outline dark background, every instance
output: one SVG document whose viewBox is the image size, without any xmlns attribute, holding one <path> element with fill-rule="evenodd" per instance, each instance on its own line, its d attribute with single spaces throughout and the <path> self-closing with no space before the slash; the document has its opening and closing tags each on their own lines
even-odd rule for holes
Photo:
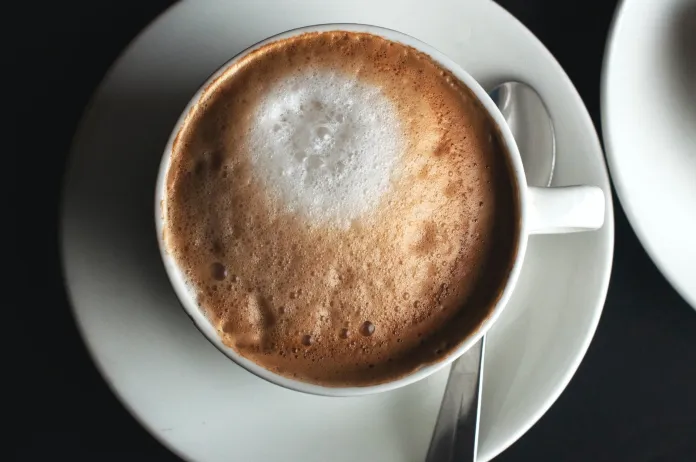
<svg viewBox="0 0 696 462">
<path fill-rule="evenodd" d="M 4 11 L 5 28 L 20 28 L 5 39 L 14 59 L 8 69 L 11 125 L 10 152 L 5 152 L 9 207 L 15 217 L 4 225 L 17 234 L 8 244 L 7 255 L 19 255 L 15 284 L 6 282 L 5 293 L 16 294 L 4 308 L 11 320 L 18 315 L 18 324 L 2 330 L 4 340 L 15 340 L 4 356 L 18 367 L 6 382 L 17 390 L 5 393 L 6 411 L 3 418 L 10 427 L 10 460 L 33 462 L 62 457 L 73 461 L 177 461 L 176 457 L 148 435 L 113 396 L 91 362 L 73 322 L 63 286 L 57 244 L 57 211 L 62 174 L 73 134 L 87 100 L 112 62 L 137 33 L 173 2 L 152 0 L 144 1 L 50 2 L 33 2 L 23 11 Z M 620 206 L 616 201 L 616 247 L 613 273 L 605 309 L 594 340 L 574 379 L 548 413 L 522 438 L 495 460 L 499 462 L 528 461 L 696 461 L 696 313 L 675 293 L 648 258 L 628 225 Z M 501 4 L 530 28 L 557 58 L 581 94 L 599 131 L 600 127 L 599 98 L 600 72 L 606 37 L 616 2 L 609 0 L 566 1 L 548 0 L 499 0 Z M 13 205 L 18 197 L 26 198 L 26 205 Z"/>
</svg>

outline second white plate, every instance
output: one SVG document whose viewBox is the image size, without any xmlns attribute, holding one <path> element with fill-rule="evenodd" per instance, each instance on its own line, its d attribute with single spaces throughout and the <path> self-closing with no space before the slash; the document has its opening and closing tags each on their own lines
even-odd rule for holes
<svg viewBox="0 0 696 462">
<path fill-rule="evenodd" d="M 630 223 L 647 252 L 665 277 L 689 304 L 696 309 L 696 5 L 693 0 L 669 0 L 653 1 L 625 0 L 617 11 L 607 47 L 603 71 L 602 100 L 602 116 L 608 161 L 616 190 Z"/>
</svg>

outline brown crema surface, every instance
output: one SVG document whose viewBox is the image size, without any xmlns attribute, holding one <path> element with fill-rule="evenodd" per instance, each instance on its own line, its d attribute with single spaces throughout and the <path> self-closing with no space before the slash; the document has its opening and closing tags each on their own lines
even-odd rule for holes
<svg viewBox="0 0 696 462">
<path fill-rule="evenodd" d="M 179 133 L 173 149 L 164 205 L 166 246 L 184 270 L 202 308 L 226 344 L 263 367 L 287 377 L 328 386 L 365 386 L 390 381 L 445 357 L 487 318 L 509 275 L 517 244 L 519 229 L 518 204 L 505 154 L 492 121 L 470 91 L 429 57 L 412 48 L 373 35 L 338 31 L 306 34 L 262 47 L 239 61 L 208 87 Z M 314 223 L 298 213 L 287 212 L 280 199 L 269 194 L 251 165 L 246 139 L 260 103 L 273 84 L 293 73 L 309 70 L 339 72 L 379 88 L 392 102 L 400 122 L 404 148 L 391 177 L 390 189 L 380 197 L 378 206 L 345 227 Z"/>
</svg>

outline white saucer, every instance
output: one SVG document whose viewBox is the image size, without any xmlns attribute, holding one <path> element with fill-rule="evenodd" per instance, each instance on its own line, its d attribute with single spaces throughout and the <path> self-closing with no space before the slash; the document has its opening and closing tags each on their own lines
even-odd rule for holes
<svg viewBox="0 0 696 462">
<path fill-rule="evenodd" d="M 605 57 L 602 86 L 602 117 L 608 161 L 616 190 L 630 223 L 647 252 L 666 278 L 688 303 L 696 309 L 696 3 L 692 0 L 672 0 L 650 1 L 625 0 L 616 14 Z"/>
<path fill-rule="evenodd" d="M 425 458 L 448 371 L 396 391 L 366 397 L 338 399 L 304 395 L 266 383 L 233 364 L 204 339 L 183 312 L 168 282 L 157 249 L 152 212 L 155 179 L 162 149 L 180 112 L 198 85 L 220 64 L 240 50 L 265 37 L 297 26 L 327 22 L 370 23 L 406 32 L 434 46 L 460 63 L 485 86 L 495 85 L 502 76 L 531 83 L 543 97 L 555 121 L 558 155 L 554 184 L 597 184 L 610 196 L 608 178 L 596 132 L 577 92 L 559 65 L 535 37 L 499 6 L 486 0 L 440 1 L 254 2 L 181 2 L 161 16 L 126 49 L 97 91 L 77 134 L 66 183 L 62 241 L 67 285 L 79 327 L 99 369 L 122 402 L 155 437 L 185 459 L 200 461 L 341 460 L 421 461 Z M 607 290 L 613 249 L 613 211 L 609 198 L 604 229 L 591 233 L 532 238 L 516 293 L 489 336 L 482 407 L 479 461 L 488 461 L 521 436 L 553 403 L 569 381 L 583 357 L 597 325 Z"/>
</svg>

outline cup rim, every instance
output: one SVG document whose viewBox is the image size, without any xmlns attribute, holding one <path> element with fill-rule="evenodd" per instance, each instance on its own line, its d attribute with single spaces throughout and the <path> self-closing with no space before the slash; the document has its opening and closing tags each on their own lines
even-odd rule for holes
<svg viewBox="0 0 696 462">
<path fill-rule="evenodd" d="M 467 351 L 486 334 L 495 323 L 507 304 L 518 280 L 527 245 L 528 236 L 527 223 L 527 186 L 520 154 L 513 136 L 502 114 L 488 94 L 475 79 L 451 59 L 433 47 L 407 34 L 385 27 L 354 23 L 326 23 L 295 28 L 266 38 L 242 50 L 220 66 L 200 85 L 183 110 L 173 128 L 164 150 L 158 170 L 155 194 L 155 223 L 158 245 L 165 269 L 171 284 L 183 309 L 203 336 L 222 353 L 237 364 L 258 377 L 285 388 L 313 395 L 340 397 L 359 396 L 393 390 L 416 382 L 433 374 L 449 365 Z M 512 173 L 513 189 L 517 196 L 519 214 L 518 225 L 518 237 L 514 251 L 514 258 L 506 282 L 489 314 L 474 331 L 446 356 L 434 363 L 424 365 L 408 374 L 387 382 L 368 386 L 335 387 L 316 384 L 286 377 L 265 368 L 241 355 L 232 348 L 224 344 L 212 324 L 202 312 L 195 301 L 195 296 L 184 275 L 167 249 L 164 235 L 166 216 L 166 183 L 174 143 L 193 110 L 221 76 L 235 63 L 253 51 L 270 43 L 307 33 L 331 31 L 364 32 L 410 46 L 428 55 L 440 65 L 449 71 L 471 91 L 492 119 L 501 137 Z"/>
</svg>

